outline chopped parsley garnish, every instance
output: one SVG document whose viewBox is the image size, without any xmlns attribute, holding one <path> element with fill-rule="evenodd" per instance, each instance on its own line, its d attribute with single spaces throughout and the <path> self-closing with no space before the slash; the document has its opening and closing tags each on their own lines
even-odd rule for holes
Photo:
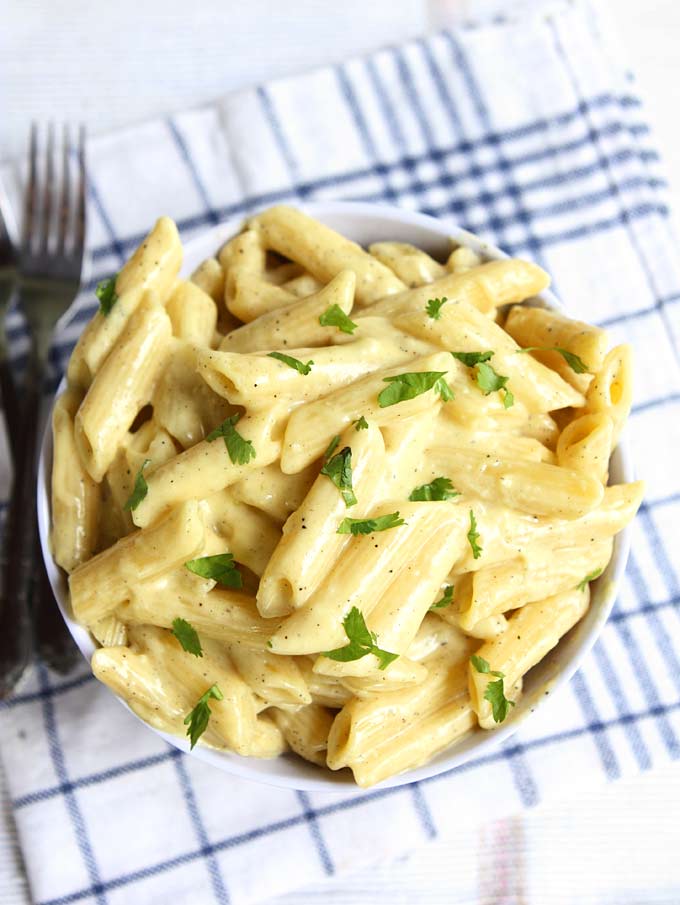
<svg viewBox="0 0 680 905">
<path fill-rule="evenodd" d="M 470 528 L 467 534 L 467 538 L 469 542 L 475 560 L 481 556 L 482 552 L 482 547 L 477 543 L 480 536 L 476 529 L 477 529 L 477 522 L 473 510 L 469 509 L 470 523 Z"/>
<path fill-rule="evenodd" d="M 441 307 L 449 300 L 445 297 L 440 298 L 434 298 L 427 301 L 426 306 L 426 312 L 431 319 L 440 319 L 441 315 Z"/>
<path fill-rule="evenodd" d="M 603 570 L 602 568 L 598 568 L 588 574 L 577 584 L 576 589 L 583 592 L 586 588 L 589 583 L 597 578 L 602 574 Z"/>
<path fill-rule="evenodd" d="M 436 478 L 431 482 L 417 487 L 409 494 L 409 501 L 443 501 L 448 500 L 460 495 L 454 488 L 450 479 L 446 477 L 441 476 Z"/>
<path fill-rule="evenodd" d="M 486 396 L 495 391 L 502 392 L 502 399 L 504 407 L 508 410 L 514 403 L 514 396 L 506 386 L 510 378 L 498 374 L 488 362 L 493 355 L 493 351 L 489 350 L 482 352 L 451 352 L 452 356 L 468 367 L 475 368 L 475 376 L 478 387 Z"/>
<path fill-rule="evenodd" d="M 429 610 L 431 611 L 448 606 L 453 602 L 454 585 L 447 585 L 444 590 L 442 597 L 430 606 Z"/>
<path fill-rule="evenodd" d="M 210 442 L 223 437 L 231 462 L 238 465 L 245 465 L 257 456 L 251 440 L 246 440 L 235 428 L 242 415 L 238 413 L 228 418 L 219 426 L 206 436 L 206 441 Z"/>
<path fill-rule="evenodd" d="M 327 460 L 321 469 L 320 473 L 328 477 L 339 490 L 347 507 L 353 506 L 357 503 L 357 499 L 353 491 L 352 484 L 351 450 L 350 447 L 345 447 L 338 453 Z"/>
<path fill-rule="evenodd" d="M 185 718 L 183 723 L 188 727 L 186 733 L 189 738 L 191 743 L 190 747 L 193 749 L 201 735 L 206 731 L 211 713 L 208 700 L 213 699 L 219 701 L 223 700 L 223 695 L 217 684 L 213 684 L 201 697 L 195 706 Z"/>
<path fill-rule="evenodd" d="M 151 459 L 145 459 L 136 475 L 133 489 L 130 495 L 126 501 L 123 507 L 125 511 L 132 511 L 139 505 L 146 496 L 148 492 L 148 486 L 143 474 L 144 469 L 150 464 Z"/>
<path fill-rule="evenodd" d="M 358 431 L 367 429 L 369 425 L 365 417 L 363 415 L 354 422 L 355 430 Z"/>
<path fill-rule="evenodd" d="M 484 352 L 451 352 L 452 356 L 468 367 L 473 367 L 481 363 L 487 362 L 494 355 L 493 351 L 486 351 Z"/>
<path fill-rule="evenodd" d="M 340 435 L 335 435 L 331 440 L 323 456 L 324 461 L 327 461 L 332 455 L 339 444 L 340 440 Z"/>
<path fill-rule="evenodd" d="M 95 294 L 100 304 L 99 309 L 104 316 L 108 315 L 118 299 L 116 292 L 116 283 L 117 275 L 110 278 L 100 281 L 95 290 Z"/>
<path fill-rule="evenodd" d="M 400 518 L 399 511 L 385 515 L 372 518 L 360 519 L 355 519 L 347 517 L 341 522 L 337 530 L 337 534 L 367 535 L 375 532 L 379 532 L 400 526 L 404 524 L 404 519 Z"/>
<path fill-rule="evenodd" d="M 369 654 L 375 655 L 379 661 L 379 669 L 383 670 L 400 655 L 383 650 L 377 646 L 377 636 L 367 628 L 363 615 L 357 607 L 353 607 L 342 622 L 349 642 L 346 646 L 325 652 L 321 655 L 337 661 L 346 662 L 358 660 Z"/>
<path fill-rule="evenodd" d="M 505 674 L 499 671 L 494 671 L 490 669 L 490 664 L 483 658 L 477 655 L 472 655 L 470 659 L 473 666 L 479 673 L 487 674 L 496 678 L 496 680 L 488 683 L 483 698 L 491 703 L 493 718 L 496 723 L 501 723 L 506 719 L 510 706 L 515 707 L 515 703 L 505 697 L 504 684 Z"/>
<path fill-rule="evenodd" d="M 534 351 L 551 351 L 559 353 L 564 359 L 568 365 L 575 373 L 580 374 L 588 373 L 588 367 L 579 356 L 566 349 L 559 347 L 545 347 L 538 346 L 532 347 L 521 348 L 517 350 L 517 354 L 528 353 Z"/>
<path fill-rule="evenodd" d="M 229 553 L 224 553 L 199 558 L 186 562 L 184 566 L 192 572 L 204 578 L 213 580 L 225 587 L 234 588 L 242 588 L 242 577 L 235 564 L 233 554 Z"/>
<path fill-rule="evenodd" d="M 176 617 L 172 623 L 172 633 L 177 639 L 184 650 L 197 657 L 203 657 L 203 652 L 199 637 L 196 631 L 190 623 L 181 617 Z"/>
<path fill-rule="evenodd" d="M 453 398 L 453 393 L 444 379 L 447 371 L 427 371 L 425 372 L 409 372 L 382 379 L 389 385 L 379 393 L 378 398 L 379 407 L 383 408 L 414 398 L 432 389 L 439 394 L 444 401 L 448 401 Z"/>
<path fill-rule="evenodd" d="M 311 359 L 306 363 L 286 354 L 278 352 L 269 352 L 267 355 L 287 365 L 302 375 L 307 376 L 310 372 L 314 363 Z"/>
<path fill-rule="evenodd" d="M 498 374 L 491 365 L 485 362 L 480 362 L 476 367 L 476 374 L 477 384 L 484 394 L 488 396 L 491 392 L 498 391 L 503 393 L 502 398 L 504 408 L 509 409 L 514 403 L 514 397 L 510 390 L 505 386 L 508 382 L 509 378 Z"/>
<path fill-rule="evenodd" d="M 357 324 L 351 320 L 337 304 L 331 306 L 319 316 L 319 322 L 321 326 L 334 326 L 343 332 L 352 335 L 357 328 Z"/>
</svg>

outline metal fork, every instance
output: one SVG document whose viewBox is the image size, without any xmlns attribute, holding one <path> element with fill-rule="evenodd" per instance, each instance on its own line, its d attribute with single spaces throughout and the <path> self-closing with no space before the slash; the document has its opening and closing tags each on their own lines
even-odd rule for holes
<svg viewBox="0 0 680 905">
<path fill-rule="evenodd" d="M 33 123 L 30 139 L 29 169 L 21 244 L 19 252 L 19 300 L 28 324 L 32 341 L 25 381 L 21 394 L 22 421 L 14 483 L 7 524 L 7 563 L 0 606 L 0 697 L 7 695 L 21 678 L 32 657 L 28 601 L 29 589 L 34 570 L 40 567 L 41 559 L 36 553 L 36 514 L 34 498 L 37 444 L 39 434 L 42 387 L 47 364 L 51 336 L 57 321 L 75 298 L 80 286 L 85 240 L 86 194 L 85 141 L 84 129 L 80 129 L 76 148 L 72 144 L 68 130 L 64 128 L 60 155 L 57 151 L 54 126 L 48 128 L 45 154 L 39 155 L 38 128 Z M 36 595 L 33 617 L 39 646 L 54 651 L 68 644 L 66 630 L 51 595 L 45 607 L 39 604 L 44 595 Z M 77 178 L 72 179 L 72 159 L 75 155 Z"/>
<path fill-rule="evenodd" d="M 9 220 L 11 213 L 3 188 L 0 184 L 0 392 L 7 428 L 8 441 L 12 448 L 16 438 L 9 427 L 16 422 L 16 401 L 11 371 L 8 361 L 5 322 L 7 313 L 15 291 L 17 275 L 16 270 L 17 258 Z"/>
</svg>

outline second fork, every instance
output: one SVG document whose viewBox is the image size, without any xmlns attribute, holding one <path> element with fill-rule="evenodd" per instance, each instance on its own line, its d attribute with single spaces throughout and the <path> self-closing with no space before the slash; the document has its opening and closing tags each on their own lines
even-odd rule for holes
<svg viewBox="0 0 680 905">
<path fill-rule="evenodd" d="M 73 147 L 65 129 L 58 168 L 54 127 L 48 129 L 47 144 L 41 168 L 37 128 L 34 124 L 31 133 L 29 171 L 21 246 L 19 254 L 19 300 L 31 334 L 31 349 L 26 376 L 21 395 L 22 417 L 14 482 L 7 523 L 6 542 L 7 563 L 0 612 L 0 697 L 6 696 L 16 685 L 30 662 L 31 645 L 28 597 L 33 570 L 42 568 L 36 549 L 36 517 L 34 497 L 37 446 L 44 379 L 52 333 L 57 322 L 77 295 L 80 285 L 85 239 L 86 184 L 84 130 L 80 130 L 77 148 Z M 41 607 L 42 595 L 36 595 L 34 618 L 39 645 L 52 649 L 66 646 L 70 640 L 53 600 Z M 72 155 L 77 159 L 77 179 L 71 179 Z"/>
</svg>

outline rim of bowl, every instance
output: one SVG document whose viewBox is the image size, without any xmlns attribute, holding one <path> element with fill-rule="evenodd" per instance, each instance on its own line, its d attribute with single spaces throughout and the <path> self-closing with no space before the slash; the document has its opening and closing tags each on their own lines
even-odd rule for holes
<svg viewBox="0 0 680 905">
<path fill-rule="evenodd" d="M 490 755 L 531 717 L 549 703 L 553 693 L 572 677 L 601 633 L 613 606 L 629 553 L 631 532 L 630 524 L 615 537 L 611 562 L 594 587 L 589 609 L 584 617 L 530 673 L 531 682 L 512 714 L 502 726 L 492 731 L 476 729 L 422 766 L 397 775 L 373 786 L 370 790 L 391 788 L 445 774 L 474 759 Z M 370 241 L 407 241 L 432 251 L 450 249 L 451 242 L 469 247 L 488 260 L 509 258 L 506 252 L 446 220 L 400 208 L 363 202 L 320 201 L 295 204 L 300 209 L 363 245 Z M 142 720 L 125 701 L 108 689 L 110 693 L 147 728 L 175 747 L 221 770 L 244 779 L 279 787 L 307 791 L 367 793 L 354 782 L 348 768 L 335 772 L 310 764 L 294 755 L 286 754 L 270 759 L 244 757 L 228 751 L 198 746 L 190 753 L 188 741 L 159 730 Z M 41 550 L 52 590 L 67 627 L 84 658 L 89 662 L 97 645 L 88 631 L 74 620 L 70 612 L 65 574 L 56 564 L 49 548 L 52 447 L 51 418 L 53 399 L 41 442 L 36 497 Z M 214 255 L 221 245 L 242 228 L 246 215 L 213 226 L 185 243 L 182 273 L 188 274 L 206 257 Z M 611 458 L 616 483 L 634 481 L 634 471 L 625 431 Z M 537 304 L 560 310 L 564 307 L 551 291 L 547 290 L 535 297 Z M 65 377 L 59 384 L 55 398 L 65 389 Z"/>
</svg>

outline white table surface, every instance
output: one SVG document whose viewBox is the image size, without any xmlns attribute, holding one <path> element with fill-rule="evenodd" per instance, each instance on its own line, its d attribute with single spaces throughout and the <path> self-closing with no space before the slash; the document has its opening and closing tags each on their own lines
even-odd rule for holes
<svg viewBox="0 0 680 905">
<path fill-rule="evenodd" d="M 85 0 L 3 0 L 0 33 L 0 159 L 23 152 L 30 120 L 84 120 L 93 133 L 211 100 L 244 85 L 378 47 L 460 19 L 483 19 L 511 5 L 530 9 L 549 0 L 345 0 L 337 5 L 321 0 L 298 0 L 294 5 L 271 0 L 206 0 L 192 4 L 190 21 L 185 0 L 117 0 L 111 4 Z M 677 905 L 680 901 L 680 765 L 591 792 L 573 791 L 567 800 L 495 827 L 461 828 L 448 842 L 436 842 L 402 860 L 277 899 L 267 905 L 332 905 L 421 903 L 425 905 L 521 905 L 526 902 L 559 905 L 618 905 L 622 901 L 650 905 Z M 609 5 L 646 102 L 675 194 L 680 186 L 680 149 L 677 112 L 680 33 L 680 4 L 675 0 L 598 0 Z M 29 899 L 0 771 L 0 905 L 26 905 Z M 516 891 L 511 896 L 484 900 L 484 878 L 478 875 L 478 851 L 487 844 L 505 852 Z M 579 881 L 580 874 L 591 878 L 586 890 Z"/>
</svg>

